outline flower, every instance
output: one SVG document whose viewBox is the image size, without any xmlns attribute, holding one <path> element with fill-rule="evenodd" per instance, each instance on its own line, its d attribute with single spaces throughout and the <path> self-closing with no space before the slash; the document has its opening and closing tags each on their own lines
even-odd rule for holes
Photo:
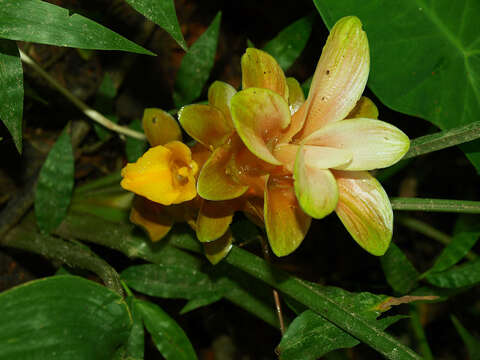
<svg viewBox="0 0 480 360">
<path fill-rule="evenodd" d="M 249 49 L 242 59 L 242 74 L 255 85 L 238 92 L 231 100 L 231 111 L 234 127 L 247 148 L 261 160 L 275 166 L 283 166 L 284 172 L 271 172 L 265 185 L 265 225 L 272 249 L 277 256 L 287 255 L 296 249 L 303 240 L 310 224 L 310 217 L 321 218 L 335 211 L 354 239 L 369 252 L 375 255 L 384 255 L 391 239 L 393 216 L 389 199 L 381 186 L 367 171 L 392 165 L 403 157 L 409 147 L 409 139 L 403 132 L 389 124 L 375 119 L 378 113 L 372 101 L 361 97 L 367 81 L 369 69 L 369 56 L 368 41 L 359 19 L 355 17 L 346 17 L 339 20 L 332 29 L 316 69 L 308 98 L 301 106 L 288 104 L 289 97 L 288 84 L 278 65 L 273 64 L 273 58 L 259 50 Z"/>
</svg>

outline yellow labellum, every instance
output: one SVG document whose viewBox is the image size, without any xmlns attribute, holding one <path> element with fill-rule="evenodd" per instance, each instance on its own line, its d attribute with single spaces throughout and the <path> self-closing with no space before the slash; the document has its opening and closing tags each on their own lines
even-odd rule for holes
<svg viewBox="0 0 480 360">
<path fill-rule="evenodd" d="M 128 164 L 122 171 L 122 175 L 123 179 L 120 185 L 125 189 L 145 197 L 150 200 L 165 205 L 178 204 L 193 199 L 196 195 L 195 176 L 198 171 L 198 166 L 196 162 L 192 160 L 191 151 L 186 145 L 178 141 L 173 141 L 161 146 L 161 145 L 151 148 L 135 163 Z"/>
</svg>

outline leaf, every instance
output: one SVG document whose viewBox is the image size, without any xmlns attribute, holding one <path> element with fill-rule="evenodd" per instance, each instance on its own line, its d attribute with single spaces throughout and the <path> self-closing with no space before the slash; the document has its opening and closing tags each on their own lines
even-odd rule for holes
<svg viewBox="0 0 480 360">
<path fill-rule="evenodd" d="M 361 2 L 353 0 L 327 1 L 313 0 L 329 29 L 340 17 L 353 14 L 360 18 L 368 35 L 371 51 L 371 73 L 368 85 L 384 104 L 397 111 L 426 119 L 444 130 L 470 123 L 478 119 L 480 107 L 480 33 L 475 15 L 480 13 L 480 2 L 476 1 L 461 0 L 453 2 L 443 1 L 408 0 L 400 2 L 377 1 L 368 6 Z M 463 148 L 479 172 L 480 170 L 480 142 L 476 141 Z"/>
<path fill-rule="evenodd" d="M 314 360 L 319 358 L 328 352 L 338 349 L 352 347 L 360 343 L 359 341 L 347 333 L 316 313 L 310 310 L 306 310 L 294 320 L 285 333 L 277 349 L 279 351 L 281 360 L 296 360 L 294 359 Z M 329 294 L 332 298 L 338 299 L 341 304 L 367 321 L 371 321 L 373 326 L 377 326 L 383 330 L 403 317 L 401 316 L 393 316 L 384 318 L 378 321 L 376 319 L 381 313 L 379 307 L 388 297 L 384 295 L 377 295 L 369 293 L 350 293 L 339 288 L 329 287 L 325 287 L 324 291 Z"/>
<path fill-rule="evenodd" d="M 313 16 L 306 16 L 296 21 L 285 28 L 281 31 L 271 40 L 265 45 L 263 49 L 275 58 L 282 69 L 285 71 L 292 65 L 302 52 L 310 36 L 313 23 Z"/>
<path fill-rule="evenodd" d="M 393 243 L 391 243 L 389 248 L 383 257 L 380 258 L 382 267 L 387 281 L 394 291 L 400 294 L 406 294 L 415 288 L 418 284 L 419 273 L 410 262 L 402 251 Z"/>
<path fill-rule="evenodd" d="M 0 118 L 7 128 L 13 139 L 19 153 L 22 153 L 22 127 L 23 105 L 24 92 L 23 85 L 23 71 L 18 49 L 14 41 L 0 39 Z"/>
<path fill-rule="evenodd" d="M 126 304 L 118 294 L 94 282 L 73 276 L 56 276 L 34 281 L 2 293 L 0 297 L 0 307 L 2 311 L 2 321 L 0 325 L 0 359 L 94 359 L 103 360 L 112 358 L 117 348 L 127 340 L 131 325 L 131 321 Z"/>
<path fill-rule="evenodd" d="M 154 54 L 103 26 L 78 14 L 69 15 L 69 10 L 60 7 L 40 0 L 0 0 L 0 38 L 2 38 L 60 46 L 66 46 L 87 49 L 110 50 L 119 50 L 150 55 Z"/>
<path fill-rule="evenodd" d="M 174 88 L 173 99 L 176 106 L 179 107 L 190 103 L 199 97 L 213 67 L 218 40 L 220 26 L 221 14 L 220 11 L 214 19 L 208 28 L 190 48 L 183 58 L 179 69 L 177 75 Z"/>
<path fill-rule="evenodd" d="M 74 184 L 74 158 L 71 140 L 69 134 L 64 130 L 51 149 L 40 171 L 36 189 L 34 206 L 38 226 L 44 232 L 49 233 L 55 229 L 62 221 L 65 217 L 70 203 Z"/>
<path fill-rule="evenodd" d="M 451 315 L 451 319 L 457 331 L 461 337 L 467 348 L 470 360 L 480 360 L 480 340 L 476 338 L 467 331 L 460 322 L 455 316 Z"/>
<path fill-rule="evenodd" d="M 468 224 L 460 218 L 456 225 L 455 233 L 451 241 L 443 250 L 436 260 L 432 268 L 428 270 L 427 274 L 445 271 L 461 260 L 476 243 L 480 236 L 480 227 L 478 223 Z"/>
<path fill-rule="evenodd" d="M 206 294 L 202 297 L 194 298 L 188 301 L 186 305 L 181 309 L 180 314 L 182 315 L 199 308 L 202 307 L 209 305 L 218 301 L 222 298 L 222 295 L 218 293 L 209 293 L 211 294 Z"/>
<path fill-rule="evenodd" d="M 147 141 L 143 140 L 135 139 L 131 137 L 127 137 L 125 148 L 128 162 L 131 163 L 136 162 L 143 154 L 147 148 Z M 129 128 L 136 131 L 143 132 L 141 120 L 135 119 L 129 124 Z"/>
<path fill-rule="evenodd" d="M 137 308 L 135 303 L 135 299 L 132 295 L 126 298 L 133 320 L 133 323 L 128 339 L 126 346 L 126 352 L 130 358 L 129 360 L 144 360 L 144 329 L 142 316 Z"/>
<path fill-rule="evenodd" d="M 161 27 L 170 34 L 175 41 L 187 52 L 187 46 L 181 31 L 175 11 L 175 5 L 173 0 L 164 0 L 160 1 L 156 0 L 126 0 L 132 7 L 149 19 Z"/>
<path fill-rule="evenodd" d="M 426 280 L 433 285 L 443 288 L 456 288 L 463 287 L 472 286 L 480 282 L 480 259 L 466 263 L 465 264 L 453 267 L 446 271 L 435 273 L 429 274 L 426 276 Z"/>
<path fill-rule="evenodd" d="M 149 302 L 136 299 L 135 305 L 142 317 L 146 328 L 151 335 L 155 344 L 162 355 L 168 360 L 186 360 L 197 359 L 194 349 L 185 333 L 177 323 L 157 305 Z"/>
</svg>

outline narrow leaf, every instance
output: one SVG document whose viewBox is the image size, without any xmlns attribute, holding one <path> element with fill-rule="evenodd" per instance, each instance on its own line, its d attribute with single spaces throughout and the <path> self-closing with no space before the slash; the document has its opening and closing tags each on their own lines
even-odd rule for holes
<svg viewBox="0 0 480 360">
<path fill-rule="evenodd" d="M 461 337 L 467 348 L 470 360 L 480 360 L 480 340 L 471 335 L 467 329 L 463 327 L 463 326 L 460 322 L 456 317 L 452 315 L 451 319 L 457 331 Z"/>
<path fill-rule="evenodd" d="M 147 301 L 135 300 L 135 305 L 142 317 L 145 325 L 148 331 L 152 336 L 154 342 L 161 354 L 168 360 L 188 360 L 197 359 L 194 349 L 185 333 L 177 323 L 166 313 L 158 306 Z"/>
<path fill-rule="evenodd" d="M 119 50 L 150 55 L 154 54 L 103 26 L 78 14 L 69 14 L 68 10 L 40 0 L 0 0 L 0 38 L 32 42 L 60 46 L 66 46 L 87 49 L 110 50 Z"/>
<path fill-rule="evenodd" d="M 126 352 L 131 360 L 144 360 L 144 331 L 143 320 L 139 310 L 137 308 L 135 303 L 135 299 L 132 295 L 127 298 L 127 303 L 129 307 L 132 317 L 133 323 L 127 343 L 126 348 Z"/>
<path fill-rule="evenodd" d="M 275 58 L 281 67 L 285 71 L 290 67 L 302 52 L 310 36 L 313 23 L 313 16 L 309 15 L 300 19 L 291 24 L 278 33 L 276 37 L 271 40 L 265 45 L 263 49 Z"/>
<path fill-rule="evenodd" d="M 186 51 L 187 47 L 179 25 L 175 10 L 175 5 L 173 0 L 164 0 L 160 1 L 156 0 L 126 0 L 131 6 L 158 25 L 168 32 L 177 43 Z"/>
<path fill-rule="evenodd" d="M 111 359 L 117 348 L 126 341 L 132 324 L 126 304 L 118 294 L 94 282 L 76 276 L 56 276 L 34 281 L 2 293 L 0 297 L 0 307 L 2 311 L 2 321 L 0 325 L 0 359 L 85 359 L 100 360 Z"/>
<path fill-rule="evenodd" d="M 455 288 L 471 286 L 480 283 L 480 259 L 466 263 L 462 265 L 453 267 L 446 271 L 430 274 L 427 275 L 426 278 L 431 284 L 442 288 Z"/>
<path fill-rule="evenodd" d="M 419 274 L 417 271 L 404 254 L 393 242 L 384 256 L 380 258 L 382 267 L 387 281 L 394 291 L 400 294 L 406 294 L 416 287 L 418 283 Z"/>
<path fill-rule="evenodd" d="M 461 217 L 457 222 L 452 240 L 444 249 L 436 260 L 434 266 L 427 273 L 441 272 L 446 270 L 461 260 L 476 243 L 480 236 L 480 227 L 476 221 L 467 222 L 468 217 Z"/>
<path fill-rule="evenodd" d="M 20 154 L 22 151 L 22 124 L 24 91 L 23 86 L 23 73 L 21 61 L 19 55 L 18 49 L 15 42 L 3 39 L 0 39 L 0 118 L 11 134 L 17 149 Z"/>
<path fill-rule="evenodd" d="M 220 25 L 221 13 L 218 13 L 208 28 L 190 48 L 183 58 L 177 74 L 173 96 L 174 102 L 177 107 L 183 106 L 192 102 L 199 97 L 213 67 L 218 40 Z"/>
<path fill-rule="evenodd" d="M 180 314 L 184 314 L 202 307 L 209 305 L 218 301 L 222 298 L 222 295 L 217 293 L 211 293 L 209 294 L 205 294 L 205 296 L 200 297 L 189 300 L 185 306 L 181 309 Z"/>
<path fill-rule="evenodd" d="M 65 217 L 70 203 L 74 182 L 74 156 L 70 136 L 65 130 L 59 137 L 49 153 L 40 171 L 35 196 L 35 213 L 38 225 L 41 230 L 48 233 L 54 230 L 62 221 Z"/>
</svg>

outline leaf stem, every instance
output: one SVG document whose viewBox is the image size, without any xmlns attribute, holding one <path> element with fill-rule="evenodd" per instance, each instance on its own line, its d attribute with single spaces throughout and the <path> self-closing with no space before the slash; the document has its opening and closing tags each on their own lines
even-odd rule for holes
<svg viewBox="0 0 480 360">
<path fill-rule="evenodd" d="M 420 137 L 412 140 L 411 145 L 409 150 L 403 158 L 406 159 L 454 146 L 480 138 L 480 121 L 475 122 L 448 130 Z"/>
<path fill-rule="evenodd" d="M 426 337 L 425 332 L 421 323 L 419 311 L 421 305 L 412 305 L 410 312 L 410 322 L 421 353 L 423 356 L 424 360 L 433 360 L 434 358 L 429 345 Z"/>
<path fill-rule="evenodd" d="M 437 212 L 469 213 L 474 214 L 480 214 L 480 201 L 455 200 L 443 199 L 417 198 L 390 198 L 391 203 L 393 210 L 406 211 L 414 211 Z"/>
<path fill-rule="evenodd" d="M 48 82 L 70 101 L 88 117 L 98 123 L 110 130 L 122 134 L 138 139 L 142 140 L 146 139 L 145 135 L 139 132 L 133 130 L 127 127 L 121 126 L 111 121 L 97 111 L 89 107 L 89 106 L 79 99 L 67 89 L 60 84 L 51 76 L 45 71 L 31 58 L 21 50 L 19 49 L 21 59 L 23 62 L 31 67 Z"/>
</svg>

